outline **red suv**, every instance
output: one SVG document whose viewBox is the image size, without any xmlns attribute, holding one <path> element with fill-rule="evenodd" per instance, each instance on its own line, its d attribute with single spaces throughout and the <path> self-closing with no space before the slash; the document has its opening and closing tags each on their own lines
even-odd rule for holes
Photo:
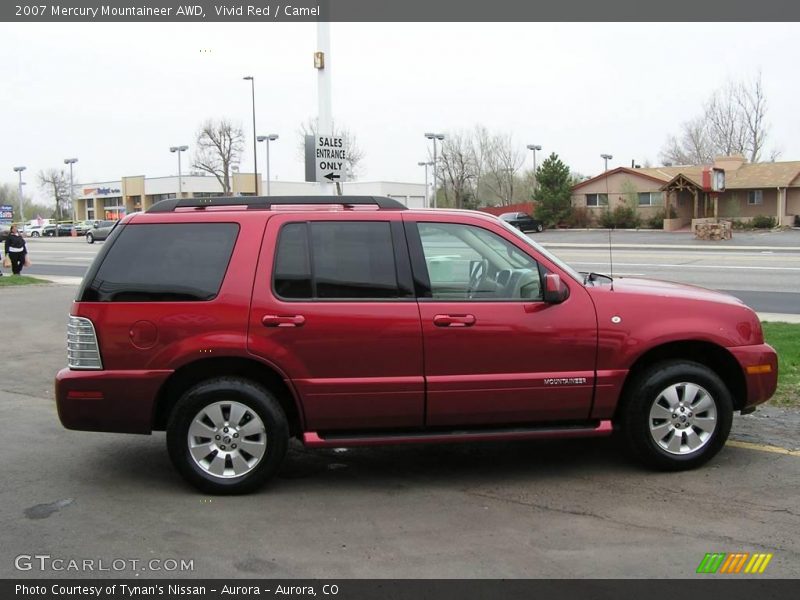
<svg viewBox="0 0 800 600">
<path fill-rule="evenodd" d="M 718 452 L 729 434 L 733 411 L 750 412 L 774 393 L 777 379 L 776 353 L 765 343 L 756 313 L 731 296 L 685 285 L 576 272 L 515 228 L 485 213 L 449 210 L 409 210 L 390 198 L 336 196 L 165 200 L 119 223 L 87 273 L 70 313 L 68 328 L 68 365 L 55 378 L 60 421 L 69 429 L 137 433 L 166 430 L 168 451 L 177 470 L 196 487 L 215 494 L 251 491 L 276 473 L 292 436 L 308 447 L 598 436 L 620 429 L 636 456 L 657 468 L 673 470 L 699 466 Z"/>
</svg>

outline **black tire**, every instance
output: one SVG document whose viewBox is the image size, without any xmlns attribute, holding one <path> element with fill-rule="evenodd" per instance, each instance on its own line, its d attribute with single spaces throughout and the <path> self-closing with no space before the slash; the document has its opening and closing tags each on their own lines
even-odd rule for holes
<svg viewBox="0 0 800 600">
<path fill-rule="evenodd" d="M 36 238 L 40 237 L 40 233 L 38 231 L 34 231 L 33 233 L 32 231 L 31 237 Z"/>
<path fill-rule="evenodd" d="M 86 235 L 86 239 L 87 243 L 91 244 L 94 243 L 94 237 L 91 233 L 87 233 Z"/>
<path fill-rule="evenodd" d="M 536 226 L 536 232 L 539 233 L 543 231 L 543 225 L 540 223 L 539 222 Z"/>
<path fill-rule="evenodd" d="M 718 375 L 704 365 L 695 362 L 673 360 L 655 364 L 637 376 L 628 386 L 620 413 L 622 432 L 629 448 L 637 459 L 650 467 L 667 471 L 687 470 L 700 466 L 716 455 L 726 442 L 732 425 L 733 404 L 730 392 Z M 678 409 L 669 408 L 668 398 L 661 393 L 671 389 L 675 391 L 674 399 L 681 400 L 687 398 L 684 383 L 701 387 L 693 403 L 681 403 Z M 692 406 L 701 406 L 699 398 L 709 397 L 716 413 L 713 431 L 707 432 L 709 425 L 696 426 L 702 418 L 706 424 L 711 413 L 706 410 L 692 412 Z M 686 416 L 697 421 L 678 422 L 678 427 L 671 425 L 672 417 L 682 418 L 681 408 L 687 411 Z M 707 436 L 699 447 L 693 450 L 688 442 L 690 435 L 695 442 L 702 436 Z M 676 411 L 662 418 L 652 418 L 651 409 L 662 413 L 661 406 L 665 412 Z M 679 447 L 669 451 L 660 445 L 677 442 Z M 666 428 L 665 436 L 657 441 Z M 651 425 L 656 432 L 651 433 Z"/>
<path fill-rule="evenodd" d="M 222 495 L 248 493 L 260 487 L 276 474 L 287 451 L 289 435 L 289 429 L 285 413 L 276 398 L 265 388 L 249 380 L 229 377 L 223 377 L 205 381 L 188 390 L 176 404 L 170 417 L 167 429 L 167 446 L 172 463 L 182 476 L 190 483 L 205 493 Z M 200 411 L 222 401 L 232 401 L 245 406 L 259 417 L 263 423 L 266 436 L 266 449 L 264 454 L 251 470 L 240 476 L 218 477 L 210 473 L 199 465 L 192 456 L 189 449 L 189 428 Z"/>
</svg>

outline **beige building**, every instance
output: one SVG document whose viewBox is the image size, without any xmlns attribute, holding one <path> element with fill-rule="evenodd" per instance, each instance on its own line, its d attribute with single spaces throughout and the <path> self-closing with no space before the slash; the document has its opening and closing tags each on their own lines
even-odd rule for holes
<svg viewBox="0 0 800 600">
<path fill-rule="evenodd" d="M 124 177 L 119 180 L 76 185 L 75 209 L 78 220 L 116 220 L 132 212 L 145 211 L 158 201 L 177 197 L 179 184 L 182 190 L 181 197 L 214 197 L 222 195 L 222 188 L 215 176 L 195 175 L 186 175 L 180 178 L 175 176 L 147 178 L 143 176 Z M 344 194 L 392 197 L 410 207 L 425 207 L 425 184 L 397 182 L 344 182 L 342 186 Z M 277 196 L 319 195 L 321 191 L 319 184 L 307 182 L 272 181 L 270 183 L 270 194 Z M 254 174 L 237 172 L 232 175 L 232 195 L 252 196 L 254 187 Z M 265 181 L 258 180 L 258 194 L 265 194 Z"/>
<path fill-rule="evenodd" d="M 713 166 L 725 171 L 725 191 L 718 194 L 708 191 L 703 182 L 703 171 L 709 167 L 699 165 L 647 168 L 617 168 L 572 186 L 572 206 L 585 206 L 597 217 L 604 211 L 625 204 L 634 206 L 644 220 L 661 211 L 674 217 L 665 220 L 665 229 L 675 229 L 689 225 L 692 220 L 712 217 L 736 220 L 749 220 L 756 216 L 773 216 L 779 225 L 793 225 L 796 216 L 800 214 L 800 161 L 749 164 L 742 156 L 717 157 Z"/>
</svg>

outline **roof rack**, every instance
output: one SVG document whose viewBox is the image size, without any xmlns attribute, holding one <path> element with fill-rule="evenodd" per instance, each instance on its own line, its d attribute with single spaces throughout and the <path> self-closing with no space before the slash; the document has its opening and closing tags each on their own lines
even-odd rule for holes
<svg viewBox="0 0 800 600">
<path fill-rule="evenodd" d="M 357 196 L 271 196 L 267 197 L 257 196 L 222 196 L 216 197 L 173 199 L 162 200 L 150 207 L 146 212 L 155 213 L 172 212 L 179 208 L 188 208 L 203 209 L 208 207 L 245 206 L 249 209 L 267 210 L 276 205 L 329 205 L 333 204 L 346 206 L 367 205 L 376 206 L 381 209 L 404 210 L 408 208 L 398 201 L 387 197 Z"/>
</svg>

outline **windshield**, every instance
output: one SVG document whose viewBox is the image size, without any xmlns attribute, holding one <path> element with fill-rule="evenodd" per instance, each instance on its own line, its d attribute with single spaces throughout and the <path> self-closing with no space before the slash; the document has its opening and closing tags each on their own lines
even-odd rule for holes
<svg viewBox="0 0 800 600">
<path fill-rule="evenodd" d="M 573 268 L 554 255 L 521 231 L 501 219 L 500 221 L 506 229 L 551 261 L 568 274 L 579 283 L 583 283 L 583 277 Z"/>
</svg>

